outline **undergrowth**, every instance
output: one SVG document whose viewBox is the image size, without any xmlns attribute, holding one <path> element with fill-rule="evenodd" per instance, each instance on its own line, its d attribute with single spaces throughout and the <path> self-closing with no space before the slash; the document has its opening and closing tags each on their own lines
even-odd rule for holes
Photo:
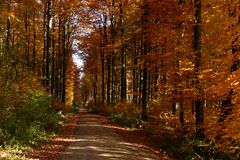
<svg viewBox="0 0 240 160">
<path fill-rule="evenodd" d="M 195 136 L 194 128 L 192 126 L 191 121 L 186 121 L 184 127 L 180 125 L 179 121 L 178 116 L 174 115 L 170 112 L 166 110 L 162 111 L 158 111 L 149 109 L 149 116 L 148 121 L 143 123 L 140 118 L 140 113 L 141 113 L 139 108 L 130 103 L 118 103 L 116 106 L 98 105 L 97 106 L 93 105 L 92 100 L 87 103 L 86 109 L 91 112 L 97 113 L 106 116 L 113 122 L 123 127 L 128 128 L 134 129 L 140 127 L 144 130 L 145 137 L 152 141 L 156 149 L 157 149 L 163 153 L 165 153 L 177 160 L 231 160 L 240 159 L 240 152 L 234 152 L 233 153 L 227 152 L 223 152 L 221 146 L 217 143 L 207 137 L 204 139 L 200 139 Z"/>
<path fill-rule="evenodd" d="M 128 128 L 132 128 L 130 129 L 137 128 L 140 126 L 141 122 L 141 121 L 139 117 L 139 116 L 128 115 L 123 113 L 112 113 L 109 117 L 110 120 L 115 123 L 123 127 Z"/>
<path fill-rule="evenodd" d="M 217 145 L 212 142 L 213 141 L 203 140 L 199 139 L 194 136 L 190 136 L 188 137 L 183 135 L 177 137 L 170 134 L 166 134 L 164 135 L 158 136 L 158 140 L 156 145 L 159 150 L 166 153 L 172 157 L 177 160 L 228 160 L 234 160 L 239 158 L 236 158 L 236 155 L 233 155 L 220 153 L 219 154 Z"/>
<path fill-rule="evenodd" d="M 0 129 L 0 145 L 4 148 L 11 147 L 15 148 L 19 148 L 38 145 L 42 143 L 48 139 L 48 137 L 58 133 L 60 130 L 60 126 L 64 119 L 64 117 L 62 113 L 55 110 L 55 109 L 50 107 L 51 98 L 42 91 L 33 91 L 31 90 L 27 92 L 27 98 L 24 103 L 14 107 L 7 110 L 8 116 L 1 120 Z"/>
<path fill-rule="evenodd" d="M 141 113 L 138 107 L 135 106 L 131 103 L 124 103 L 120 102 L 115 105 L 116 106 L 99 105 L 97 106 L 93 105 L 93 101 L 91 100 L 87 102 L 86 106 L 86 110 L 89 112 L 96 113 L 106 116 L 113 122 L 119 125 L 120 126 L 127 128 L 131 128 L 132 129 L 140 127 L 142 122 L 140 118 L 140 113 Z"/>
</svg>

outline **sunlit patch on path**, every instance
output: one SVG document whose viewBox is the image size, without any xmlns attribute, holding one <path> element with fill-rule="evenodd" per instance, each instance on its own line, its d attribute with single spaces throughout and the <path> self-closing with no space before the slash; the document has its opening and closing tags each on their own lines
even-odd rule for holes
<svg viewBox="0 0 240 160">
<path fill-rule="evenodd" d="M 140 148 L 135 144 L 129 143 L 118 135 L 111 126 L 103 122 L 102 118 L 97 115 L 86 113 L 83 110 L 82 113 L 78 121 L 78 125 L 76 127 L 75 134 L 74 138 L 70 139 L 71 143 L 66 149 L 66 150 L 60 153 L 60 159 L 63 160 L 156 160 L 161 159 L 157 155 L 150 153 L 144 149 Z"/>
</svg>

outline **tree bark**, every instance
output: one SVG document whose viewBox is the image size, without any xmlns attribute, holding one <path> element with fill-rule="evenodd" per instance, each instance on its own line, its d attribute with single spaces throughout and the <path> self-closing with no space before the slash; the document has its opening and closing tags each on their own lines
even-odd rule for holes
<svg viewBox="0 0 240 160">
<path fill-rule="evenodd" d="M 97 103 L 97 74 L 95 73 L 93 73 L 93 94 L 94 104 L 96 107 Z"/>
<path fill-rule="evenodd" d="M 50 90 L 49 88 L 50 84 L 50 64 L 51 48 L 51 27 L 50 29 L 51 21 L 50 23 L 51 19 L 51 6 L 52 4 L 49 0 L 47 3 L 47 13 L 46 34 L 47 34 L 46 41 L 47 41 L 46 44 L 46 85 L 48 89 L 49 92 Z"/>
<path fill-rule="evenodd" d="M 63 50 L 62 61 L 62 102 L 65 103 L 66 97 L 66 78 L 67 62 L 67 41 L 66 43 L 67 39 L 67 29 L 66 25 L 67 21 L 65 17 L 64 22 L 63 29 L 62 34 L 63 32 L 62 37 L 62 46 Z"/>
<path fill-rule="evenodd" d="M 133 42 L 133 57 L 132 59 L 133 63 L 132 61 L 133 65 L 133 72 L 132 70 L 133 74 L 133 103 L 136 104 L 137 104 L 137 97 L 138 97 L 137 95 L 138 91 L 138 87 L 137 82 L 138 84 L 138 80 L 137 73 L 138 75 L 137 70 L 138 69 L 136 69 L 138 61 L 137 58 L 137 44 L 136 40 L 137 42 L 136 38 L 134 38 L 132 44 Z"/>
<path fill-rule="evenodd" d="M 121 101 L 124 102 L 126 101 L 127 92 L 126 88 L 127 90 L 126 75 L 126 54 L 124 50 L 124 42 L 123 37 L 124 39 L 124 34 L 123 17 L 123 7 L 122 0 L 121 0 L 119 5 L 120 13 L 120 22 L 121 38 L 121 59 L 122 63 L 121 70 Z"/>
<path fill-rule="evenodd" d="M 109 55 L 107 55 L 107 105 L 110 105 L 110 92 L 111 78 L 111 56 Z"/>
<path fill-rule="evenodd" d="M 33 57 L 32 62 L 32 69 L 35 70 L 36 66 L 36 35 L 37 37 L 36 32 L 36 11 L 34 11 L 33 24 L 33 33 L 34 31 L 33 36 L 33 50 L 32 55 L 33 53 L 32 57 L 33 55 L 32 59 Z"/>
<path fill-rule="evenodd" d="M 42 68 L 42 80 L 43 86 L 46 86 L 46 38 L 47 40 L 46 32 L 47 16 L 47 5 L 48 4 L 44 3 L 44 16 L 43 14 L 44 18 L 43 16 L 44 22 L 43 26 L 44 28 L 44 44 L 43 53 Z"/>
<path fill-rule="evenodd" d="M 195 60 L 195 64 L 194 68 L 195 76 L 195 84 L 197 97 L 195 102 L 196 108 L 196 135 L 200 138 L 204 138 L 204 130 L 203 126 L 204 122 L 204 110 L 202 98 L 202 88 L 200 82 L 199 75 L 200 77 L 200 69 L 201 63 L 200 65 L 201 55 L 201 49 L 202 51 L 201 44 L 201 0 L 196 0 L 194 4 L 195 6 L 195 17 L 194 36 L 194 42 Z"/>
<path fill-rule="evenodd" d="M 8 12 L 7 21 L 7 30 L 6 35 L 7 33 L 6 38 L 6 50 L 9 57 L 11 56 L 10 53 L 11 55 L 10 50 L 10 39 L 11 29 L 10 16 L 10 12 L 11 0 L 8 0 L 7 3 L 7 14 Z"/>
<path fill-rule="evenodd" d="M 51 40 L 52 38 L 52 48 L 51 46 L 52 50 L 52 58 L 51 67 L 52 65 L 51 70 L 51 94 L 54 95 L 55 93 L 54 94 L 55 90 L 55 84 L 56 80 L 55 71 L 55 44 L 54 33 L 53 31 L 51 36 L 52 36 Z M 53 21 L 53 28 L 55 27 L 55 23 Z"/>
<path fill-rule="evenodd" d="M 104 57 L 105 51 L 105 47 L 107 44 L 107 16 L 105 13 L 103 16 L 104 20 L 103 25 L 104 29 L 103 33 L 104 31 L 103 35 L 102 39 L 103 39 L 101 42 L 101 51 L 100 49 L 101 55 L 101 60 L 102 76 L 102 103 L 104 106 L 105 100 L 105 55 Z"/>
<path fill-rule="evenodd" d="M 112 54 L 112 89 L 111 100 L 112 106 L 115 104 L 116 100 L 116 90 L 117 92 L 116 86 L 117 88 L 116 81 L 117 81 L 116 78 L 117 77 L 116 74 L 116 56 L 114 50 L 114 49 L 113 47 Z M 115 0 L 112 0 L 112 8 L 110 21 L 111 25 L 111 42 L 112 46 L 114 45 L 115 41 L 115 31 L 114 24 L 115 26 L 114 21 L 114 12 Z"/>
<path fill-rule="evenodd" d="M 142 108 L 141 119 L 144 121 L 146 121 L 148 116 L 147 113 L 147 103 L 148 98 L 147 87 L 147 81 L 148 75 L 146 63 L 147 63 L 145 57 L 147 55 L 148 49 L 148 42 L 146 30 L 147 30 L 148 17 L 148 9 L 149 3 L 148 5 L 148 0 L 144 0 L 144 8 L 142 24 L 142 33 L 143 43 L 142 41 L 143 49 L 143 56 L 144 60 L 143 69 L 143 74 L 142 91 Z"/>
</svg>

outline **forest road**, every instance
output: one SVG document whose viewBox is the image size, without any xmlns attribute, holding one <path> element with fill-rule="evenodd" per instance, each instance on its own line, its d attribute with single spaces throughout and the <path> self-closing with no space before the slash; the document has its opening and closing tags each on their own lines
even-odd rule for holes
<svg viewBox="0 0 240 160">
<path fill-rule="evenodd" d="M 60 160 L 159 160 L 160 158 L 156 155 L 144 149 L 140 148 L 136 145 L 128 142 L 115 132 L 113 127 L 104 122 L 104 117 L 86 112 L 82 109 L 80 112 L 80 117 L 77 124 L 76 128 L 75 133 L 72 139 L 70 139 L 71 143 L 64 151 L 60 153 Z"/>
</svg>

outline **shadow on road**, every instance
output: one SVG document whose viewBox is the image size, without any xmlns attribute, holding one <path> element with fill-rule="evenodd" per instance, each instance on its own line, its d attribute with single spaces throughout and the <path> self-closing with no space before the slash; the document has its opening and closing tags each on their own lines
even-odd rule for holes
<svg viewBox="0 0 240 160">
<path fill-rule="evenodd" d="M 64 152 L 60 153 L 60 159 L 63 160 L 157 160 L 160 158 L 156 155 L 148 152 L 143 149 L 138 147 L 136 144 L 132 144 L 126 141 L 117 134 L 115 132 L 113 128 L 109 125 L 103 122 L 101 116 L 87 113 L 83 111 L 81 111 L 79 120 L 76 127 L 75 134 L 74 138 L 68 140 L 71 142 Z"/>
</svg>

